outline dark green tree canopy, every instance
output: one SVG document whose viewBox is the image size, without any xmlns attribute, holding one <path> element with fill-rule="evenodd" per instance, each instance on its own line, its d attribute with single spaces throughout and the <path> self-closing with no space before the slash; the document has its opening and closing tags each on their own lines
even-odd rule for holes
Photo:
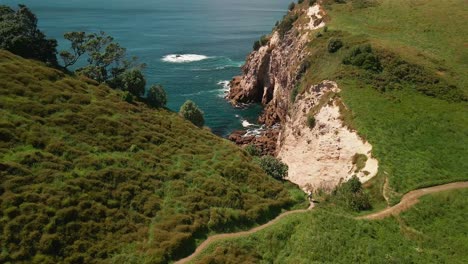
<svg viewBox="0 0 468 264">
<path fill-rule="evenodd" d="M 187 100 L 181 107 L 179 112 L 181 116 L 193 123 L 195 125 L 199 127 L 203 127 L 204 123 L 205 123 L 203 113 L 193 101 L 189 100 Z"/>
<path fill-rule="evenodd" d="M 150 106 L 159 108 L 160 107 L 164 107 L 167 103 L 167 95 L 164 89 L 161 85 L 152 85 L 148 91 L 147 96 L 147 100 Z"/>
<path fill-rule="evenodd" d="M 144 95 L 145 91 L 146 81 L 144 76 L 141 71 L 136 69 L 132 69 L 132 70 L 127 71 L 122 74 L 120 80 L 120 84 L 118 88 L 129 92 L 135 96 L 140 97 Z"/>
<path fill-rule="evenodd" d="M 130 59 L 127 58 L 126 49 L 113 40 L 115 39 L 102 31 L 98 33 L 72 32 L 64 33 L 64 38 L 70 41 L 71 45 L 70 50 L 60 52 L 60 56 L 63 62 L 65 68 L 72 66 L 84 56 L 88 64 L 84 67 L 77 69 L 76 72 L 84 75 L 101 83 L 105 82 L 116 88 L 120 88 L 123 73 L 132 69 L 141 70 L 146 65 L 137 63 L 137 58 L 134 57 Z"/>
<path fill-rule="evenodd" d="M 25 5 L 19 5 L 19 7 L 16 11 L 9 7 L 4 5 L 0 5 L 0 49 L 4 49 L 23 57 L 42 61 L 50 65 L 55 66 L 57 65 L 56 51 L 57 41 L 53 39 L 46 39 L 45 34 L 38 29 L 37 25 L 38 19 Z"/>
</svg>

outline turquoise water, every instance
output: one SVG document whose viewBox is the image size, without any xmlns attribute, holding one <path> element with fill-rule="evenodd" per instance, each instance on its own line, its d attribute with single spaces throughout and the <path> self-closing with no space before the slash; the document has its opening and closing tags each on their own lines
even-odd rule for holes
<svg viewBox="0 0 468 264">
<path fill-rule="evenodd" d="M 287 5 L 292 0 L 132 0 L 23 0 L 19 2 L 26 4 L 38 15 L 40 28 L 50 37 L 58 39 L 62 49 L 68 47 L 61 36 L 68 31 L 77 31 L 96 32 L 102 30 L 112 36 L 128 50 L 129 55 L 139 57 L 141 61 L 148 65 L 145 72 L 149 84 L 160 83 L 165 87 L 169 97 L 168 107 L 177 112 L 184 100 L 191 99 L 196 102 L 205 113 L 206 122 L 215 134 L 225 136 L 232 130 L 241 128 L 243 119 L 254 123 L 260 110 L 260 106 L 253 106 L 247 109 L 234 109 L 223 98 L 225 91 L 222 83 L 241 73 L 240 67 L 251 50 L 253 42 L 263 34 L 270 32 L 274 23 L 284 15 Z M 0 4 L 16 5 L 18 1 L 0 0 Z M 180 57 L 166 57 L 172 54 L 194 54 Z"/>
</svg>

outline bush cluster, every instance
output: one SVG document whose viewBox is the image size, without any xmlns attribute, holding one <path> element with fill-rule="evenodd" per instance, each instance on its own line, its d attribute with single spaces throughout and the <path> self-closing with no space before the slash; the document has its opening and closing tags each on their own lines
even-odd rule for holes
<svg viewBox="0 0 468 264">
<path fill-rule="evenodd" d="M 248 144 L 250 145 L 247 145 L 244 149 L 249 155 L 254 156 L 261 156 L 262 152 L 259 148 L 252 144 Z"/>
<path fill-rule="evenodd" d="M 351 50 L 348 54 L 343 60 L 343 64 L 352 65 L 371 71 L 376 72 L 381 72 L 383 68 L 377 55 L 373 51 L 371 45 L 367 44 L 354 47 Z"/>
<path fill-rule="evenodd" d="M 266 35 L 263 35 L 260 39 L 254 42 L 253 49 L 256 51 L 260 49 L 260 47 L 267 45 L 270 40 L 270 37 Z"/>
<path fill-rule="evenodd" d="M 371 209 L 371 205 L 369 195 L 365 193 L 363 189 L 362 184 L 356 175 L 352 177 L 352 178 L 336 187 L 332 193 L 332 200 L 338 204 L 346 207 L 347 208 L 357 212 Z"/>
<path fill-rule="evenodd" d="M 151 86 L 147 93 L 147 98 L 148 103 L 150 106 L 158 108 L 163 107 L 167 104 L 167 95 L 165 91 L 161 85 L 155 85 Z"/>
<path fill-rule="evenodd" d="M 189 100 L 187 100 L 181 107 L 179 113 L 181 116 L 195 125 L 202 128 L 205 122 L 204 118 L 203 113 L 199 108 L 193 101 Z"/>
<path fill-rule="evenodd" d="M 453 102 L 468 101 L 467 97 L 461 88 L 450 84 L 439 77 L 420 66 L 406 61 L 397 55 L 393 53 L 381 51 L 377 53 L 369 44 L 353 47 L 343 59 L 343 64 L 356 66 L 367 71 L 365 74 L 361 74 L 360 78 L 366 81 L 379 90 L 383 92 L 390 90 L 404 89 L 402 87 L 411 87 L 415 90 L 425 95 Z"/>
<path fill-rule="evenodd" d="M 342 43 L 341 39 L 331 38 L 328 43 L 328 44 L 327 48 L 329 53 L 334 53 L 336 52 L 343 47 L 343 41 Z"/>
<path fill-rule="evenodd" d="M 288 174 L 288 166 L 273 156 L 267 155 L 262 157 L 259 160 L 259 164 L 262 169 L 269 175 L 274 178 L 278 180 L 283 180 Z"/>
</svg>

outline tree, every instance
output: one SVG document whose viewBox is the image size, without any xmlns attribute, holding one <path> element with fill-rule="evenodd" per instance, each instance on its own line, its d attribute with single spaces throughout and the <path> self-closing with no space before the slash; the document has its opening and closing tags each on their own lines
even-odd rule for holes
<svg viewBox="0 0 468 264">
<path fill-rule="evenodd" d="M 121 85 L 120 81 L 123 73 L 132 69 L 136 69 L 140 70 L 146 66 L 143 64 L 138 64 L 135 57 L 130 60 L 126 59 L 126 49 L 116 42 L 112 37 L 101 31 L 102 32 L 87 34 L 84 32 L 68 32 L 63 36 L 72 43 L 70 51 L 61 51 L 60 56 L 66 68 L 71 66 L 78 62 L 81 57 L 86 56 L 87 66 L 77 69 L 76 72 L 84 75 L 101 83 L 105 82 L 114 87 Z"/>
<path fill-rule="evenodd" d="M 295 3 L 293 2 L 291 2 L 288 7 L 288 10 L 291 11 L 295 8 Z"/>
<path fill-rule="evenodd" d="M 124 72 L 120 77 L 119 75 L 119 81 L 120 83 L 118 88 L 119 88 L 124 91 L 128 91 L 129 92 L 135 96 L 139 97 L 143 96 L 145 92 L 146 80 L 144 76 L 140 70 L 135 69 Z"/>
<path fill-rule="evenodd" d="M 163 107 L 166 105 L 167 101 L 167 95 L 164 89 L 161 85 L 152 85 L 148 91 L 147 98 L 147 100 L 150 106 L 160 108 L 158 107 Z"/>
<path fill-rule="evenodd" d="M 85 32 L 69 32 L 64 34 L 65 39 L 70 41 L 71 43 L 71 48 L 72 52 L 66 51 L 62 51 L 60 52 L 60 56 L 64 63 L 63 67 L 67 68 L 70 66 L 74 65 L 82 55 L 86 53 L 86 46 L 85 46 L 87 38 Z"/>
<path fill-rule="evenodd" d="M 180 115 L 191 122 L 195 125 L 199 127 L 203 127 L 205 121 L 204 120 L 203 113 L 193 101 L 189 100 L 187 100 L 181 107 L 179 113 Z"/>
<path fill-rule="evenodd" d="M 55 66 L 58 64 L 56 54 L 57 41 L 54 39 L 46 39 L 45 34 L 38 29 L 37 26 L 38 18 L 24 5 L 19 5 L 19 9 L 15 12 L 12 8 L 4 5 L 0 5 L 0 49 L 4 49 L 23 57 L 42 61 L 50 65 Z"/>
<path fill-rule="evenodd" d="M 259 163 L 259 164 L 264 171 L 269 175 L 274 178 L 280 180 L 284 179 L 287 176 L 288 172 L 288 166 L 279 160 L 272 156 L 268 155 L 260 158 Z"/>
</svg>

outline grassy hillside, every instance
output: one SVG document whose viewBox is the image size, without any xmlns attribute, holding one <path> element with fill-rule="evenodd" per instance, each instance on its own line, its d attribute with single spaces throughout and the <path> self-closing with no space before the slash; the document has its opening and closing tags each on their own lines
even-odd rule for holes
<svg viewBox="0 0 468 264">
<path fill-rule="evenodd" d="M 412 209 L 395 218 L 376 221 L 356 220 L 338 210 L 318 210 L 305 214 L 293 215 L 277 224 L 249 237 L 225 241 L 213 245 L 197 259 L 194 263 L 241 263 L 269 263 L 409 263 L 466 263 L 468 259 L 467 247 L 468 243 L 466 232 L 468 225 L 465 219 L 468 217 L 468 190 L 461 190 L 442 193 L 421 198 L 421 202 Z"/>
<path fill-rule="evenodd" d="M 304 200 L 303 194 L 291 187 L 288 191 L 283 184 L 265 175 L 246 153 L 228 142 L 192 125 L 171 111 L 151 109 L 141 103 L 129 104 L 123 100 L 120 93 L 90 80 L 69 76 L 36 62 L 23 59 L 5 51 L 0 51 L 0 228 L 0 263 L 160 263 L 181 257 L 193 251 L 196 244 L 210 233 L 243 228 L 271 218 L 282 210 Z"/>
</svg>

